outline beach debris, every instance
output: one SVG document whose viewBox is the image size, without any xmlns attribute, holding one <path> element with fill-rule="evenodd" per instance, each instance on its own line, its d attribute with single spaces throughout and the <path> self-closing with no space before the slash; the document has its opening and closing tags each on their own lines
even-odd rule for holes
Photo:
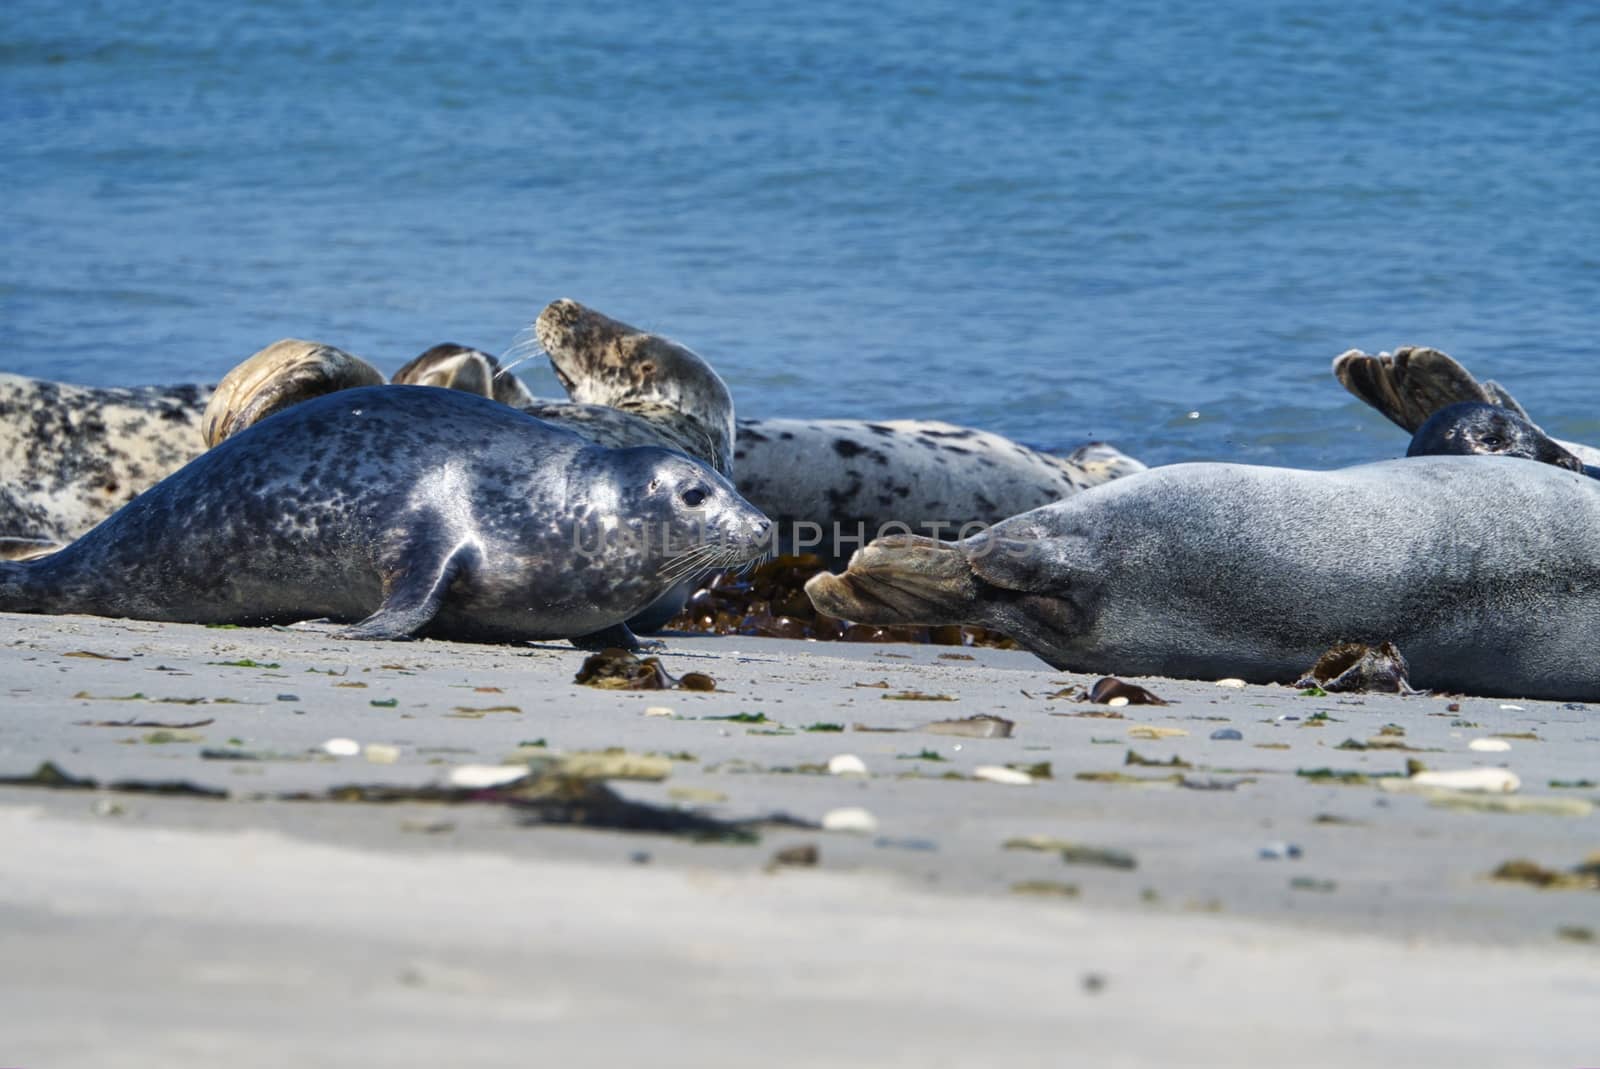
<svg viewBox="0 0 1600 1069">
<path fill-rule="evenodd" d="M 1111 705 L 1125 706 L 1129 704 L 1146 705 L 1164 705 L 1171 704 L 1144 687 L 1129 683 L 1116 677 L 1107 676 L 1102 678 L 1078 696 L 1078 700 Z M 1114 701 L 1119 698 L 1124 700 L 1120 702 Z"/>
<path fill-rule="evenodd" d="M 1523 706 L 1512 704 L 1500 704 L 1498 708 L 1502 711 L 1511 711 L 1518 712 L 1525 711 Z"/>
<path fill-rule="evenodd" d="M 1136 857 L 1128 851 L 1080 843 L 1044 835 L 1030 835 L 1009 839 L 1002 845 L 1005 850 L 1027 850 L 1057 853 L 1065 863 L 1096 866 L 1124 870 L 1131 870 L 1137 867 Z"/>
<path fill-rule="evenodd" d="M 930 701 L 945 702 L 958 701 L 960 697 L 953 695 L 925 692 L 918 690 L 903 690 L 895 693 L 881 695 L 882 700 L 905 701 Z"/>
<path fill-rule="evenodd" d="M 1151 725 L 1130 725 L 1127 733 L 1132 738 L 1152 741 L 1170 738 L 1186 737 L 1189 733 L 1186 729 Z"/>
<path fill-rule="evenodd" d="M 768 863 L 767 868 L 768 872 L 785 867 L 814 867 L 820 862 L 820 849 L 815 843 L 805 843 L 782 848 L 774 853 Z"/>
<path fill-rule="evenodd" d="M 1179 778 L 1178 785 L 1184 789 L 1214 791 L 1229 791 L 1236 790 L 1239 786 L 1256 782 L 1253 777 L 1235 777 L 1231 778 L 1211 776 L 1186 775 Z"/>
<path fill-rule="evenodd" d="M 823 816 L 821 823 L 823 830 L 859 834 L 870 834 L 878 830 L 878 821 L 872 813 L 862 807 L 842 807 L 828 810 Z"/>
<path fill-rule="evenodd" d="M 1501 813 L 1517 815 L 1562 816 L 1582 818 L 1589 816 L 1594 810 L 1594 804 L 1584 799 L 1473 793 L 1456 791 L 1439 791 L 1427 794 L 1429 805 L 1439 808 Z"/>
<path fill-rule="evenodd" d="M 1296 844 L 1284 841 L 1274 841 L 1260 847 L 1258 851 L 1258 858 L 1264 860 L 1292 860 L 1301 858 L 1303 854 L 1302 848 Z"/>
<path fill-rule="evenodd" d="M 1009 889 L 1011 893 L 1020 895 L 1072 899 L 1079 897 L 1080 890 L 1077 884 L 1067 883 L 1059 881 L 1039 879 L 1031 879 L 1012 883 Z"/>
<path fill-rule="evenodd" d="M 560 774 L 581 779 L 618 779 L 644 781 L 658 781 L 666 779 L 672 772 L 672 759 L 665 755 L 632 753 L 620 748 L 612 748 L 602 751 L 577 751 L 561 756 L 556 767 Z"/>
<path fill-rule="evenodd" d="M 845 729 L 843 723 L 829 722 L 817 722 L 803 726 L 801 730 L 814 733 L 842 733 Z"/>
<path fill-rule="evenodd" d="M 1591 855 L 1583 862 L 1568 871 L 1548 868 L 1528 859 L 1515 859 L 1504 862 L 1491 873 L 1489 878 L 1499 881 L 1524 883 L 1540 889 L 1551 890 L 1579 890 L 1600 891 L 1600 851 Z"/>
<path fill-rule="evenodd" d="M 532 773 L 530 766 L 469 764 L 457 766 L 450 770 L 447 778 L 450 786 L 462 789 L 481 789 L 505 786 L 529 777 Z"/>
<path fill-rule="evenodd" d="M 895 755 L 900 760 L 923 760 L 933 762 L 943 762 L 949 760 L 935 750 L 925 748 L 914 754 L 908 753 Z"/>
<path fill-rule="evenodd" d="M 1595 930 L 1587 926 L 1571 925 L 1563 925 L 1556 929 L 1556 937 L 1565 941 L 1589 944 L 1596 941 L 1596 935 Z"/>
<path fill-rule="evenodd" d="M 1225 741 L 1242 741 L 1243 735 L 1239 730 L 1231 728 L 1221 728 L 1212 732 L 1209 736 L 1210 740 Z"/>
<path fill-rule="evenodd" d="M 972 778 L 1000 784 L 1021 786 L 1030 785 L 1034 782 L 1034 777 L 1026 772 L 1004 766 L 988 765 L 975 767 L 972 773 Z"/>
<path fill-rule="evenodd" d="M 919 730 L 940 735 L 970 738 L 1008 738 L 1012 736 L 1015 725 L 1014 721 L 988 714 L 977 714 L 970 717 L 932 722 L 922 725 Z"/>
<path fill-rule="evenodd" d="M 692 691 L 715 691 L 716 681 L 707 674 L 695 672 L 687 673 L 679 680 L 668 674 L 657 657 L 640 658 L 628 651 L 615 647 L 610 647 L 586 657 L 574 679 L 576 683 L 602 689 L 625 690 L 663 690 L 675 687 Z"/>
<path fill-rule="evenodd" d="M 513 705 L 498 705 L 483 707 L 454 706 L 448 716 L 453 718 L 472 719 L 481 719 L 484 715 L 497 714 L 520 714 L 522 711 L 520 707 Z"/>
<path fill-rule="evenodd" d="M 1521 782 L 1515 773 L 1505 769 L 1491 768 L 1476 769 L 1427 771 L 1418 772 L 1407 779 L 1386 786 L 1395 787 L 1400 782 L 1408 783 L 1423 788 L 1438 788 L 1461 791 L 1493 793 L 1509 793 L 1520 789 Z"/>
<path fill-rule="evenodd" d="M 1289 887 L 1293 890 L 1309 891 L 1323 893 L 1331 893 L 1337 890 L 1337 882 L 1331 879 L 1323 879 L 1305 876 L 1298 876 L 1290 878 Z"/>
<path fill-rule="evenodd" d="M 838 776 L 846 775 L 861 776 L 868 776 L 868 770 L 861 758 L 856 755 L 847 753 L 833 756 L 827 761 L 827 770 L 830 774 Z"/>
<path fill-rule="evenodd" d="M 73 723 L 78 726 L 124 728 L 124 727 L 143 728 L 156 728 L 176 730 L 192 729 L 212 725 L 215 721 L 215 717 L 195 721 L 171 722 L 131 718 L 123 720 L 78 721 Z"/>
<path fill-rule="evenodd" d="M 1215 681 L 1215 686 L 1234 689 L 1244 689 L 1247 685 L 1245 680 L 1234 677 L 1230 677 Z"/>
<path fill-rule="evenodd" d="M 1593 789 L 1600 788 L 1600 782 L 1585 778 L 1574 780 L 1549 780 L 1547 786 L 1553 789 Z"/>
<path fill-rule="evenodd" d="M 1163 776 L 1135 776 L 1119 771 L 1086 771 L 1077 773 L 1074 778 L 1078 781 L 1104 783 L 1140 787 L 1168 789 L 1178 786 L 1183 778 L 1181 772 Z"/>
<path fill-rule="evenodd" d="M 78 650 L 64 653 L 63 657 L 83 658 L 110 661 L 128 662 L 133 659 L 128 656 L 109 655 L 87 650 Z"/>
<path fill-rule="evenodd" d="M 1336 645 L 1323 654 L 1301 679 L 1292 685 L 1297 688 L 1318 688 L 1331 693 L 1378 692 L 1411 695 L 1424 693 L 1411 687 L 1408 681 L 1409 666 L 1393 642 L 1383 642 L 1376 645 L 1349 642 Z"/>
<path fill-rule="evenodd" d="M 1183 760 L 1176 755 L 1165 761 L 1143 757 L 1135 751 L 1129 749 L 1125 754 L 1124 766 L 1168 767 L 1182 769 L 1189 769 L 1193 767 L 1191 763 Z"/>
<path fill-rule="evenodd" d="M 1468 748 L 1474 751 L 1483 752 L 1505 752 L 1511 749 L 1510 743 L 1504 739 L 1494 738 L 1475 738 L 1469 742 Z"/>
<path fill-rule="evenodd" d="M 728 801 L 728 796 L 725 792 L 703 787 L 673 787 L 668 790 L 668 796 L 672 801 L 695 805 L 711 805 L 720 804 Z"/>
<path fill-rule="evenodd" d="M 362 746 L 357 740 L 341 737 L 325 740 L 318 748 L 323 752 L 329 755 L 338 757 L 355 756 L 361 753 Z"/>
<path fill-rule="evenodd" d="M 139 741 L 148 744 L 160 745 L 178 743 L 191 743 L 204 741 L 204 735 L 194 731 L 165 729 L 158 729 L 148 732 L 142 736 Z"/>
<path fill-rule="evenodd" d="M 671 717 L 677 715 L 673 708 L 665 706 L 649 706 L 644 709 L 643 715 L 647 717 Z"/>
</svg>

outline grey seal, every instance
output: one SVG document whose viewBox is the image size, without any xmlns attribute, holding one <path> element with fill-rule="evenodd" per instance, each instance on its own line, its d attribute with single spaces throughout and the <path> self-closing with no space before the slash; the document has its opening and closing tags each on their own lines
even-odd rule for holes
<svg viewBox="0 0 1600 1069">
<path fill-rule="evenodd" d="M 206 623 L 264 624 L 319 616 L 352 623 L 349 637 L 391 640 L 416 635 L 495 641 L 568 637 L 594 644 L 632 644 L 623 622 L 695 569 L 746 561 L 763 553 L 770 523 L 710 467 L 679 452 L 653 447 L 613 450 L 483 398 L 456 391 L 388 386 L 345 390 L 280 411 L 206 452 L 60 552 L 31 562 L 0 564 L 0 611 L 75 613 Z"/>
<path fill-rule="evenodd" d="M 1453 455 L 1499 455 L 1531 459 L 1600 478 L 1600 469 L 1584 465 L 1579 458 L 1558 444 L 1525 417 L 1498 405 L 1481 402 L 1458 402 L 1435 411 L 1416 431 L 1408 448 L 1406 456 Z"/>
<path fill-rule="evenodd" d="M 819 574 L 805 588 L 819 611 L 864 623 L 979 624 L 1011 636 L 1059 670 L 1289 682 L 1330 647 L 1343 642 L 1394 642 L 1405 654 L 1418 687 L 1483 694 L 1576 700 L 1600 699 L 1600 660 L 1593 655 L 1600 624 L 1600 484 L 1571 471 L 1518 458 L 1435 456 L 1390 461 L 1327 472 L 1208 463 L 1165 466 L 1088 490 L 1064 502 L 1020 515 L 959 543 L 904 536 L 879 540 L 856 553 L 844 575 Z"/>
<path fill-rule="evenodd" d="M 1464 366 L 1442 351 L 1427 347 L 1399 347 L 1392 353 L 1369 354 L 1359 350 L 1349 350 L 1333 360 L 1333 373 L 1347 390 L 1409 433 L 1415 434 L 1436 412 L 1454 403 L 1473 403 L 1495 405 L 1528 422 L 1539 435 L 1544 433 L 1505 387 L 1492 380 L 1480 382 Z M 1552 438 L 1552 443 L 1578 458 L 1584 465 L 1600 465 L 1600 448 Z"/>
</svg>

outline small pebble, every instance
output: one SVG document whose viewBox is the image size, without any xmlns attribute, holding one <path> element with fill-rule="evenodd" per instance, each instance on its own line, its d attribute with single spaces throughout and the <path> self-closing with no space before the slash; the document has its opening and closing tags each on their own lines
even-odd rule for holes
<svg viewBox="0 0 1600 1069">
<path fill-rule="evenodd" d="M 1302 856 L 1302 849 L 1296 844 L 1280 841 L 1264 845 L 1258 852 L 1258 858 L 1265 860 L 1297 859 Z"/>
<path fill-rule="evenodd" d="M 382 764 L 393 764 L 397 762 L 401 752 L 399 748 L 388 744 L 370 743 L 363 748 L 363 755 L 368 762 Z"/>
<path fill-rule="evenodd" d="M 830 758 L 827 765 L 829 773 L 833 775 L 851 775 L 864 776 L 868 775 L 868 769 L 862 759 L 853 754 L 839 754 Z"/>
<path fill-rule="evenodd" d="M 1505 752 L 1511 749 L 1510 743 L 1503 739 L 1485 738 L 1477 738 L 1470 741 L 1469 746 L 1471 750 L 1482 752 Z"/>
<path fill-rule="evenodd" d="M 1009 785 L 1029 785 L 1033 783 L 1033 778 L 1029 773 L 1001 766 L 986 765 L 975 768 L 972 774 L 975 779 Z"/>
<path fill-rule="evenodd" d="M 529 766 L 489 765 L 463 765 L 450 769 L 449 782 L 452 787 L 472 789 L 488 788 L 505 785 L 530 776 Z"/>
<path fill-rule="evenodd" d="M 326 741 L 320 747 L 325 753 L 335 756 L 355 756 L 361 752 L 361 744 L 355 740 L 347 738 L 334 738 Z"/>
<path fill-rule="evenodd" d="M 282 702 L 296 702 L 301 699 L 298 695 L 290 693 L 281 693 L 276 696 L 276 700 Z"/>
<path fill-rule="evenodd" d="M 658 706 L 651 706 L 644 709 L 644 715 L 650 717 L 670 717 L 675 715 L 675 711 L 672 707 Z"/>
<path fill-rule="evenodd" d="M 1216 730 L 1209 736 L 1211 740 L 1228 741 L 1239 741 L 1243 739 L 1243 735 L 1239 730 L 1231 728 L 1222 728 Z"/>
<path fill-rule="evenodd" d="M 1230 677 L 1216 681 L 1215 686 L 1237 689 L 1242 689 L 1246 686 L 1246 682 L 1242 679 Z"/>
<path fill-rule="evenodd" d="M 824 830 L 865 834 L 875 832 L 878 827 L 878 821 L 868 810 L 858 807 L 844 807 L 831 810 L 824 814 L 821 823 Z"/>
<path fill-rule="evenodd" d="M 634 864 L 639 865 L 649 864 L 653 859 L 651 854 L 646 851 L 636 851 L 629 854 L 629 861 Z"/>
</svg>

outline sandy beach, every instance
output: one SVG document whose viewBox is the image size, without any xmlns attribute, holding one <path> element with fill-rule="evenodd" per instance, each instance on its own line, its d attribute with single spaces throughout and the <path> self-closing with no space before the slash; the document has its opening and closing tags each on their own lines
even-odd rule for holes
<svg viewBox="0 0 1600 1069">
<path fill-rule="evenodd" d="M 7 727 L 0 741 L 0 812 L 8 879 L 0 881 L 7 1066 L 501 1064 L 554 1058 L 579 1064 L 1050 1065 L 1081 1059 L 1109 1065 L 1600 1064 L 1600 1040 L 1588 1017 L 1600 994 L 1600 897 L 1580 869 L 1599 846 L 1600 719 L 1583 705 L 1434 696 L 1304 696 L 1288 688 L 1137 679 L 1169 705 L 1108 706 L 1075 698 L 1095 677 L 1057 673 L 1020 651 L 668 636 L 659 657 L 670 674 L 709 673 L 717 691 L 608 692 L 572 682 L 586 655 L 565 646 L 346 643 L 318 630 L 228 629 L 69 617 L 5 616 L 0 661 Z M 1428 790 L 1406 776 L 1409 770 L 1510 770 L 1521 786 L 1509 795 Z M 516 790 L 463 787 L 515 775 L 518 765 L 601 793 L 530 805 Z M 1547 888 L 1491 876 L 1512 860 Z"/>
</svg>

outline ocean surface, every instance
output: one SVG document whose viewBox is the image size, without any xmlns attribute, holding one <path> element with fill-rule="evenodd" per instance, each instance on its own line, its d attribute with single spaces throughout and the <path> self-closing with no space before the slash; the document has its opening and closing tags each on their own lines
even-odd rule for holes
<svg viewBox="0 0 1600 1069">
<path fill-rule="evenodd" d="M 1344 393 L 1327 369 L 1338 352 L 1430 343 L 1507 385 L 1550 432 L 1600 445 L 1600 6 L 1576 3 L 1315 4 L 880 0 L 876 3 L 451 3 L 7 0 L 0 37 L 0 370 L 100 385 L 208 380 L 285 335 L 331 342 L 390 370 L 442 340 L 502 351 L 548 300 L 564 295 L 689 344 L 720 369 L 744 415 L 941 418 L 996 430 L 1049 449 L 1105 438 L 1152 463 L 1204 458 L 1325 467 L 1403 453 L 1406 437 Z M 554 377 L 530 366 L 529 384 L 558 396 Z"/>
</svg>

